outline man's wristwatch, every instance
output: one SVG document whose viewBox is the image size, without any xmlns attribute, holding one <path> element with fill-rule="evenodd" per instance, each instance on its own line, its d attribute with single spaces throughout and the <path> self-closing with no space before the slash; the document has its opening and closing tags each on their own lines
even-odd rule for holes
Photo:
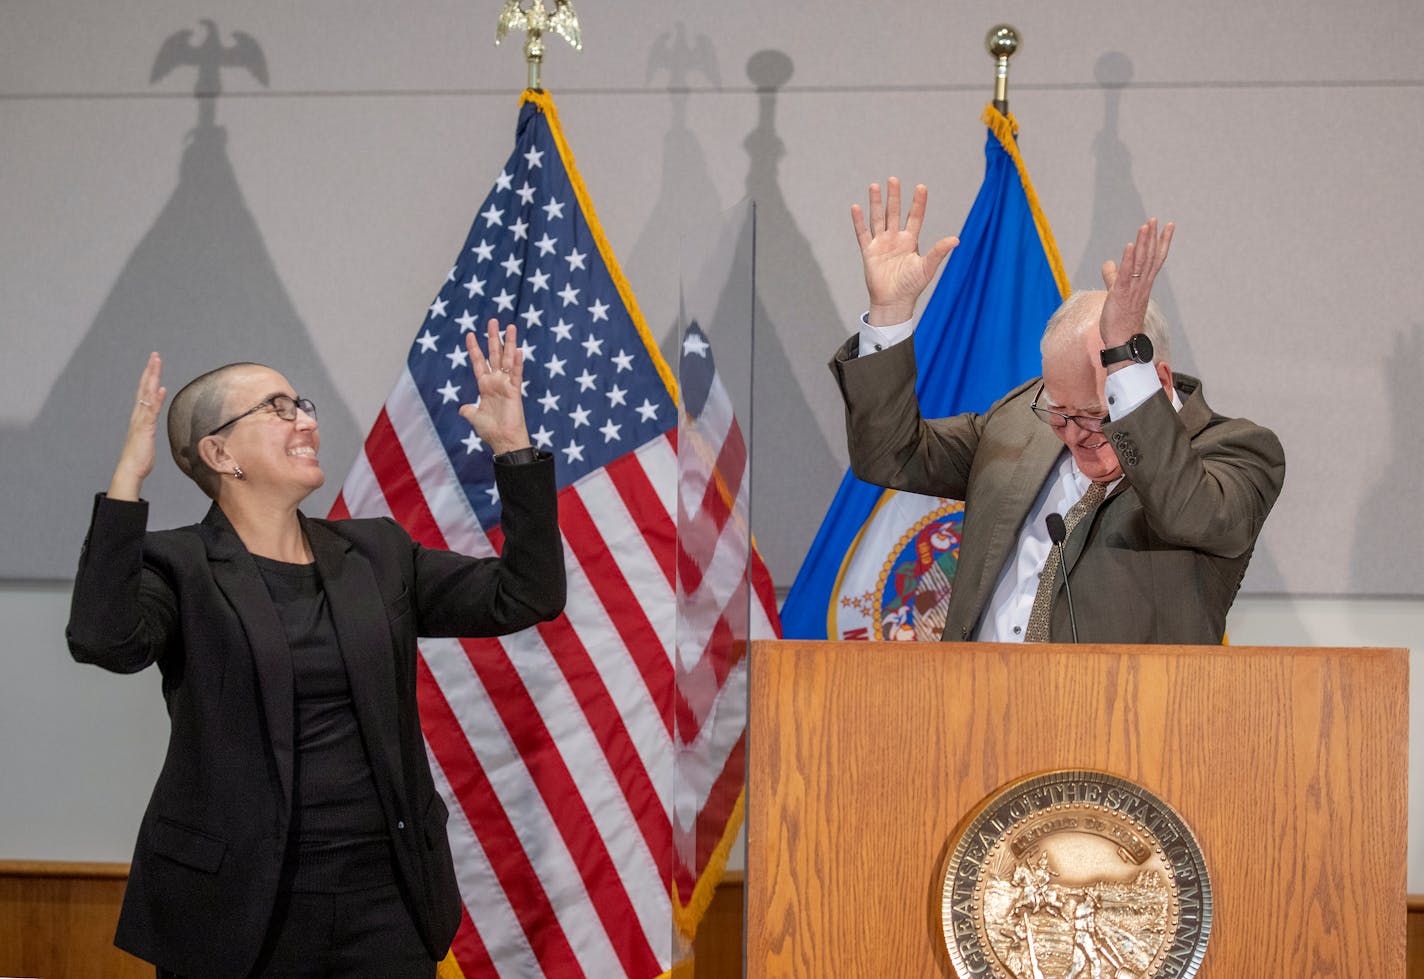
<svg viewBox="0 0 1424 979">
<path fill-rule="evenodd" d="M 1141 364 L 1148 364 L 1152 362 L 1154 350 L 1150 339 L 1146 334 L 1139 333 L 1130 337 L 1126 343 L 1119 346 L 1100 350 L 1101 366 L 1106 367 L 1124 361 L 1130 361 Z"/>
</svg>

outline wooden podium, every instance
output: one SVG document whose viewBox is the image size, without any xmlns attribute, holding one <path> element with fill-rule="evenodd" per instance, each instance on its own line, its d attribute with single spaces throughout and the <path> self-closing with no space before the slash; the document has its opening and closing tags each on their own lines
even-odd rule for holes
<svg viewBox="0 0 1424 979">
<path fill-rule="evenodd" d="M 1172 806 L 1196 835 L 1210 873 L 1214 904 L 1212 932 L 1198 976 L 1219 979 L 1268 979 L 1325 976 L 1401 979 L 1405 976 L 1408 663 L 1407 650 L 1363 649 L 859 643 L 761 641 L 751 650 L 747 828 L 747 977 L 887 979 L 954 976 L 940 928 L 941 863 L 957 825 L 990 793 L 1020 776 L 1057 769 L 1096 768 L 1132 780 Z"/>
</svg>

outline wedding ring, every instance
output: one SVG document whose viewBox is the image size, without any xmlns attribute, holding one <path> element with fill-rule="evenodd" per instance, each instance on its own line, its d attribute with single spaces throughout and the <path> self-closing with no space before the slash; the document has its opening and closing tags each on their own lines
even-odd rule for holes
<svg viewBox="0 0 1424 979">
<path fill-rule="evenodd" d="M 152 404 L 148 401 L 143 399 L 139 399 L 138 403 L 146 407 L 152 407 Z"/>
</svg>

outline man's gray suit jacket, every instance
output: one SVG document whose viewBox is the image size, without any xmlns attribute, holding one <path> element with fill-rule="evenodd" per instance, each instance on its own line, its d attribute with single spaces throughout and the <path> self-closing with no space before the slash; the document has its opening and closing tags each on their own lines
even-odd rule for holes
<svg viewBox="0 0 1424 979">
<path fill-rule="evenodd" d="M 1178 374 L 1174 380 L 1183 409 L 1175 411 L 1164 390 L 1104 429 L 1125 475 L 1098 510 L 1076 527 L 1064 546 L 1080 642 L 1214 644 L 1222 640 L 1226 619 L 1263 524 L 1282 487 L 1285 466 L 1283 449 L 1274 433 L 1249 421 L 1218 416 L 1206 405 L 1198 379 Z M 965 501 L 961 543 L 943 639 L 969 640 L 1017 543 L 1021 527 L 1065 446 L 1029 408 L 1041 381 L 1036 378 L 1008 393 L 987 411 L 939 419 L 922 419 L 915 393 L 917 371 L 912 341 L 900 343 L 867 357 L 857 357 L 858 337 L 851 337 L 830 362 L 844 398 L 851 469 L 861 480 L 899 490 Z M 1066 601 L 1054 601 L 1050 640 L 1063 643 L 1073 638 Z"/>
</svg>

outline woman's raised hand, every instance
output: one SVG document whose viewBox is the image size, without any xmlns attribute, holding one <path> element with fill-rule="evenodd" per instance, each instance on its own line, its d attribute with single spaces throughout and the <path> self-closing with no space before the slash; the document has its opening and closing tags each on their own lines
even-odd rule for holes
<svg viewBox="0 0 1424 979">
<path fill-rule="evenodd" d="M 479 394 L 478 403 L 462 405 L 459 411 L 496 455 L 531 446 L 524 414 L 522 385 L 523 353 L 516 344 L 516 329 L 513 325 L 507 326 L 501 339 L 498 319 L 491 318 L 487 325 L 488 359 L 480 349 L 473 332 L 466 334 L 467 347 Z"/>
<path fill-rule="evenodd" d="M 143 482 L 152 471 L 155 459 L 155 445 L 158 422 L 167 391 L 161 384 L 161 358 L 155 351 L 149 357 L 140 379 L 131 412 L 126 439 L 107 494 L 112 499 L 139 501 Z"/>
</svg>

